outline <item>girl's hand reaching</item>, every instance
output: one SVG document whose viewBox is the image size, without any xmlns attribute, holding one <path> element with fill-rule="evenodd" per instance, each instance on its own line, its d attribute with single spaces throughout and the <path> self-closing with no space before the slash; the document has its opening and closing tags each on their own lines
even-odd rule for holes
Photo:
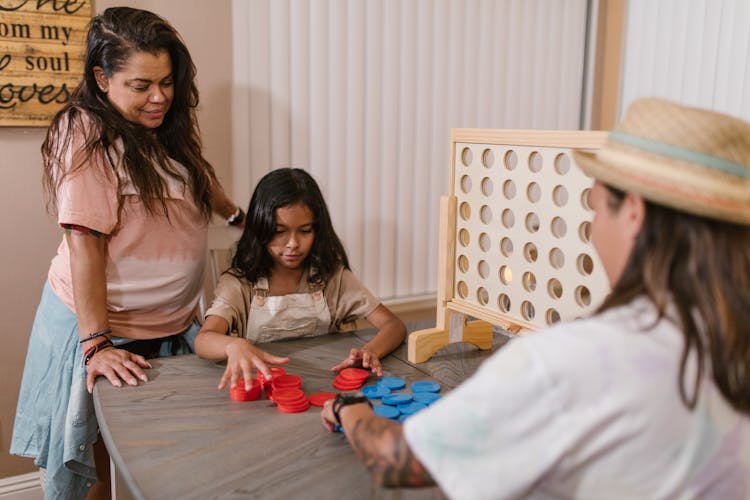
<svg viewBox="0 0 750 500">
<path fill-rule="evenodd" d="M 366 369 L 370 369 L 372 373 L 378 376 L 382 376 L 382 366 L 379 357 L 372 351 L 366 348 L 359 349 L 357 348 L 353 348 L 346 359 L 336 366 L 332 367 L 332 371 L 339 371 L 342 369 L 350 367 L 358 367 L 360 366 Z"/>
<path fill-rule="evenodd" d="M 237 338 L 228 344 L 225 349 L 227 357 L 227 366 L 219 384 L 218 389 L 223 389 L 229 381 L 230 388 L 235 388 L 239 379 L 244 377 L 246 390 L 251 390 L 252 368 L 254 366 L 263 373 L 267 380 L 271 379 L 271 373 L 267 364 L 284 364 L 288 362 L 290 358 L 274 356 L 256 347 L 245 339 Z"/>
</svg>

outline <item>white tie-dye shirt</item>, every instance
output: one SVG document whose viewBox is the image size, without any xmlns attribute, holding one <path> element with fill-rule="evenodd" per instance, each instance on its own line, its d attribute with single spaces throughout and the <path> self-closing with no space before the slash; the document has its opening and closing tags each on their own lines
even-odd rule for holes
<svg viewBox="0 0 750 500">
<path fill-rule="evenodd" d="M 446 493 L 456 499 L 545 498 L 606 499 L 676 498 L 750 499 L 750 417 L 731 409 L 707 374 L 701 384 L 697 407 L 690 412 L 678 395 L 678 373 L 683 337 L 672 321 L 662 320 L 654 328 L 655 308 L 643 298 L 627 306 L 613 309 L 594 317 L 564 324 L 514 339 L 481 366 L 477 373 L 428 409 L 406 420 L 404 430 L 407 443 Z M 695 366 L 691 362 L 686 373 L 689 388 Z"/>
<path fill-rule="evenodd" d="M 65 178 L 58 192 L 58 222 L 86 227 L 107 235 L 107 305 L 110 326 L 115 335 L 133 338 L 158 338 L 185 330 L 196 315 L 205 261 L 207 236 L 207 222 L 196 206 L 188 187 L 164 174 L 168 189 L 167 200 L 168 218 L 162 214 L 158 201 L 156 214 L 147 214 L 135 188 L 119 166 L 117 175 L 106 158 L 93 156 L 84 166 Z M 70 252 L 64 237 L 49 269 L 48 280 L 53 291 L 71 310 L 75 311 L 70 265 Z M 118 211 L 118 183 L 123 183 L 121 193 L 124 198 L 122 208 Z M 176 167 L 188 178 L 183 166 L 175 162 Z M 67 160 L 69 166 L 73 152 L 69 152 Z M 111 157 L 117 162 L 116 152 Z"/>
</svg>

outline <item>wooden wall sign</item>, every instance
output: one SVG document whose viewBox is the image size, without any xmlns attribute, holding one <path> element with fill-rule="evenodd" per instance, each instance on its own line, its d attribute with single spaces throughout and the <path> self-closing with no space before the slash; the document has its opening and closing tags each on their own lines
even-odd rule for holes
<svg viewBox="0 0 750 500">
<path fill-rule="evenodd" d="M 67 102 L 82 76 L 86 33 L 92 10 L 90 0 L 0 0 L 0 126 L 46 126 L 57 111 Z"/>
</svg>

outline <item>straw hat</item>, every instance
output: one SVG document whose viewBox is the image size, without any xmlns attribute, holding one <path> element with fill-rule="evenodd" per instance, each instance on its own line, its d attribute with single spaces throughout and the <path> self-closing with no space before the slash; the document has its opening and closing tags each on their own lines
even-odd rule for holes
<svg viewBox="0 0 750 500">
<path fill-rule="evenodd" d="M 647 98 L 634 101 L 628 109 L 625 118 L 609 135 L 602 149 L 596 152 L 574 151 L 572 156 L 583 171 L 604 183 L 628 192 L 636 193 L 653 202 L 693 214 L 741 224 L 750 225 L 750 124 L 733 117 L 704 109 L 692 108 L 661 99 Z"/>
</svg>

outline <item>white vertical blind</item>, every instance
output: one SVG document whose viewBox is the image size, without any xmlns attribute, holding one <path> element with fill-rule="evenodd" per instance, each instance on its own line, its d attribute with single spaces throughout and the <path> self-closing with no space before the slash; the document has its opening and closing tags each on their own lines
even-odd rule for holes
<svg viewBox="0 0 750 500">
<path fill-rule="evenodd" d="M 657 96 L 696 106 L 703 107 L 750 119 L 750 1 L 744 0 L 629 0 L 628 4 L 620 113 L 635 99 L 646 96 Z"/>
<path fill-rule="evenodd" d="M 438 200 L 448 190 L 450 129 L 455 127 L 577 129 L 580 123 L 587 0 L 233 0 L 234 37 L 233 142 L 234 196 L 247 201 L 258 179 L 270 169 L 286 166 L 304 167 L 314 175 L 327 198 L 335 226 L 346 247 L 355 272 L 379 297 L 388 298 L 434 293 L 436 287 Z"/>
</svg>

